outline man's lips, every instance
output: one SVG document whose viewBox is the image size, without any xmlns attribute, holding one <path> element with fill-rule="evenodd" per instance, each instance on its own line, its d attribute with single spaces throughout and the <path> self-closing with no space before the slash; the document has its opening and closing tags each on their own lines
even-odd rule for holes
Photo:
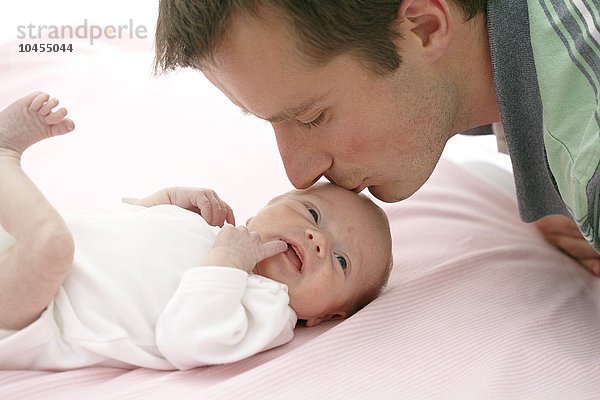
<svg viewBox="0 0 600 400">
<path fill-rule="evenodd" d="M 360 193 L 361 192 L 368 186 L 365 182 L 365 180 L 363 180 L 360 184 L 353 189 L 350 189 L 356 193 Z"/>
<path fill-rule="evenodd" d="M 367 182 L 368 178 L 366 177 L 361 180 L 358 184 L 351 184 L 348 182 L 341 179 L 335 179 L 333 176 L 327 175 L 324 176 L 331 182 L 337 185 L 347 189 L 356 192 L 354 193 L 359 193 L 370 185 Z"/>
</svg>

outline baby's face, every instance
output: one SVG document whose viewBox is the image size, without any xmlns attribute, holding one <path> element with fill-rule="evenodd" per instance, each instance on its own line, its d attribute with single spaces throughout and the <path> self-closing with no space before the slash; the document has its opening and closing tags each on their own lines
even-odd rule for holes
<svg viewBox="0 0 600 400">
<path fill-rule="evenodd" d="M 368 286 L 370 272 L 374 274 L 374 269 L 385 268 L 390 257 L 390 240 L 385 219 L 366 199 L 350 191 L 331 184 L 320 184 L 303 191 L 292 191 L 275 198 L 254 217 L 248 221 L 248 228 L 260 233 L 263 241 L 278 239 L 288 243 L 288 251 L 262 261 L 255 267 L 254 272 L 287 285 L 291 304 L 299 318 L 307 320 L 310 326 L 328 319 L 346 316 L 346 311 Z"/>
</svg>

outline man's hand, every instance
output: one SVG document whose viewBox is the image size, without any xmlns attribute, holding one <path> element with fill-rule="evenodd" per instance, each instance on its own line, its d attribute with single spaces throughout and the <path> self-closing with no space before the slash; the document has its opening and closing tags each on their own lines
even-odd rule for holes
<svg viewBox="0 0 600 400">
<path fill-rule="evenodd" d="M 600 276 L 600 256 L 591 245 L 589 245 L 579 230 L 575 222 L 566 216 L 560 215 L 549 215 L 535 222 L 535 224 L 547 241 L 555 246 L 568 255 L 574 258 L 594 275 Z"/>
<path fill-rule="evenodd" d="M 123 199 L 124 203 L 149 207 L 162 204 L 170 204 L 178 206 L 201 215 L 209 225 L 222 227 L 225 222 L 235 225 L 235 218 L 231 207 L 222 200 L 219 197 L 213 190 L 200 188 L 173 187 L 161 190 L 143 199 Z"/>
<path fill-rule="evenodd" d="M 251 272 L 254 268 L 256 264 L 265 259 L 286 251 L 288 247 L 286 243 L 280 240 L 276 240 L 263 243 L 259 233 L 255 232 L 250 232 L 245 226 L 235 227 L 231 225 L 226 225 L 218 234 L 211 250 L 204 260 L 202 264 L 206 266 L 226 266 L 240 269 L 247 272 Z"/>
</svg>

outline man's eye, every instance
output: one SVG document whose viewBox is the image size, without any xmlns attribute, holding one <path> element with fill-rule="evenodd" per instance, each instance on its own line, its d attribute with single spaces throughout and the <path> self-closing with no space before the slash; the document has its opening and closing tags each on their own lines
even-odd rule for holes
<svg viewBox="0 0 600 400">
<path fill-rule="evenodd" d="M 307 129 L 311 129 L 316 128 L 320 125 L 324 118 L 324 113 L 321 113 L 314 119 L 310 122 L 307 123 L 301 122 L 303 127 L 304 127 Z"/>
<path fill-rule="evenodd" d="M 319 220 L 319 216 L 317 211 L 316 210 L 312 208 L 308 208 L 309 213 L 310 213 L 317 224 L 318 224 Z"/>
<path fill-rule="evenodd" d="M 347 262 L 344 256 L 336 255 L 336 258 L 342 269 L 345 270 L 347 267 Z"/>
</svg>

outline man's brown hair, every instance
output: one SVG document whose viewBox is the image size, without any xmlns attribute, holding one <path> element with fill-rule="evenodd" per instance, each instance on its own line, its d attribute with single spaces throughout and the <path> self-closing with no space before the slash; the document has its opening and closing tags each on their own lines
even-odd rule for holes
<svg viewBox="0 0 600 400">
<path fill-rule="evenodd" d="M 248 13 L 259 18 L 262 7 L 268 7 L 280 13 L 294 30 L 298 49 L 314 63 L 323 64 L 340 54 L 351 54 L 377 74 L 382 75 L 395 71 L 401 65 L 401 59 L 393 40 L 398 37 L 393 25 L 401 0 L 213 0 L 160 0 L 159 11 L 155 40 L 156 44 L 155 72 L 160 73 L 183 67 L 202 68 L 212 61 L 213 54 L 220 44 L 233 17 L 237 14 Z M 485 12 L 487 0 L 452 0 L 463 9 L 467 20 Z"/>
</svg>

